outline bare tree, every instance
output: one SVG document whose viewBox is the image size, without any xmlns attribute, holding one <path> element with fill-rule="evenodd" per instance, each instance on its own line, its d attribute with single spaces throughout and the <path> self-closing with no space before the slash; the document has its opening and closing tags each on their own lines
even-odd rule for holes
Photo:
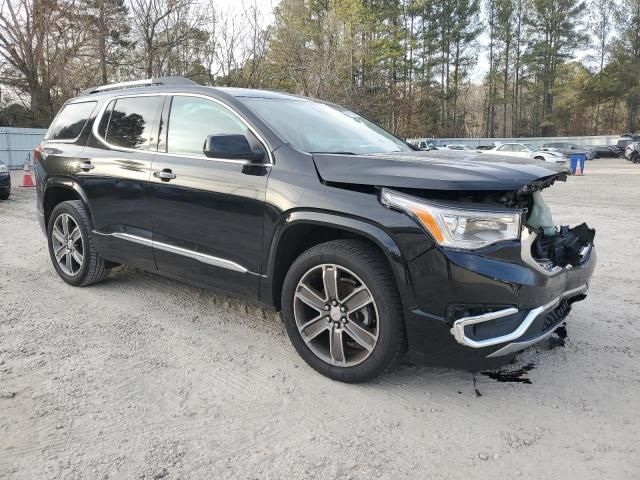
<svg viewBox="0 0 640 480">
<path fill-rule="evenodd" d="M 198 23 L 198 16 L 189 15 L 195 0 L 132 0 L 131 4 L 133 29 L 142 43 L 144 62 L 144 70 L 148 78 L 163 73 L 164 61 L 171 50 L 180 46 L 187 40 Z"/>
<path fill-rule="evenodd" d="M 17 89 L 29 93 L 31 110 L 36 119 L 46 120 L 51 117 L 53 108 L 52 99 L 52 87 L 65 85 L 64 76 L 70 63 L 78 56 L 87 39 L 87 35 L 78 26 L 75 0 L 3 0 L 0 4 L 0 56 L 7 62 L 2 71 L 2 81 Z"/>
</svg>

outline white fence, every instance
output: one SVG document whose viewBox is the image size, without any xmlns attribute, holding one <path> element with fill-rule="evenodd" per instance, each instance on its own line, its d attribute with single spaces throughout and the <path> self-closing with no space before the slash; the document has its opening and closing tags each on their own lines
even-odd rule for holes
<svg viewBox="0 0 640 480">
<path fill-rule="evenodd" d="M 34 147 L 41 142 L 46 132 L 46 129 L 0 127 L 0 160 L 6 164 L 11 169 L 18 169 L 22 168 L 26 159 L 30 160 Z"/>
<path fill-rule="evenodd" d="M 512 142 L 523 143 L 532 143 L 541 146 L 546 143 L 559 142 L 565 142 L 572 143 L 582 147 L 587 147 L 601 145 L 614 145 L 620 137 L 619 135 L 604 135 L 600 136 L 585 136 L 563 137 L 531 137 L 509 138 L 416 138 L 406 140 L 412 142 L 423 140 L 433 143 L 437 146 L 442 146 L 452 144 L 463 145 L 474 148 L 480 145 L 491 145 L 499 143 L 508 143 Z"/>
</svg>

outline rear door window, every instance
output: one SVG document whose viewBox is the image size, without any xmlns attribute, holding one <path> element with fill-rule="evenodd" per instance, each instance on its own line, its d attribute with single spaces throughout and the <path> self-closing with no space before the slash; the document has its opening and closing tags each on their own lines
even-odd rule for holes
<svg viewBox="0 0 640 480">
<path fill-rule="evenodd" d="M 123 97 L 112 101 L 105 111 L 98 127 L 99 133 L 104 135 L 106 142 L 113 146 L 134 149 L 145 150 L 157 142 L 153 130 L 160 113 L 162 102 L 162 97 L 158 96 Z"/>
<path fill-rule="evenodd" d="M 94 101 L 89 102 L 73 103 L 65 105 L 54 120 L 46 134 L 45 139 L 50 140 L 71 141 L 77 139 L 81 133 L 91 114 L 97 103 Z"/>
</svg>

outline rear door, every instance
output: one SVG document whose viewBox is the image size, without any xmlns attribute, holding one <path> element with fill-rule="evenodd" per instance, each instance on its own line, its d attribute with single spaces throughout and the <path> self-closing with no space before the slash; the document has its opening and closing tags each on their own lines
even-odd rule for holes
<svg viewBox="0 0 640 480">
<path fill-rule="evenodd" d="M 87 146 L 82 153 L 78 168 L 77 178 L 88 197 L 95 231 L 103 255 L 108 259 L 152 270 L 156 268 L 151 244 L 152 238 L 152 229 L 148 190 L 152 160 L 157 146 L 156 130 L 164 97 L 159 95 L 131 95 L 109 99 L 102 105 Z"/>
<path fill-rule="evenodd" d="M 267 145 L 259 140 L 247 123 L 223 103 L 207 97 L 183 94 L 165 100 L 162 123 L 168 125 L 161 137 L 159 151 L 153 162 L 150 195 L 153 229 L 154 251 L 158 269 L 164 273 L 196 282 L 250 295 L 257 295 L 262 261 L 262 245 L 266 187 L 270 164 L 267 156 L 264 163 L 255 164 L 250 161 L 207 158 L 202 151 L 207 135 L 220 134 L 244 134 L 254 149 L 260 148 L 268 153 Z"/>
</svg>

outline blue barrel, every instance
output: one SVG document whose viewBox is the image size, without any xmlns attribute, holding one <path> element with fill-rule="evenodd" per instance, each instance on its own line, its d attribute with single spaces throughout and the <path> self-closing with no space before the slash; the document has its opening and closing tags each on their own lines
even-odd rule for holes
<svg viewBox="0 0 640 480">
<path fill-rule="evenodd" d="M 586 158 L 586 153 L 570 153 L 570 169 L 573 175 L 575 174 L 577 169 L 578 163 L 580 164 L 580 168 L 581 174 L 584 174 L 584 165 Z"/>
</svg>

